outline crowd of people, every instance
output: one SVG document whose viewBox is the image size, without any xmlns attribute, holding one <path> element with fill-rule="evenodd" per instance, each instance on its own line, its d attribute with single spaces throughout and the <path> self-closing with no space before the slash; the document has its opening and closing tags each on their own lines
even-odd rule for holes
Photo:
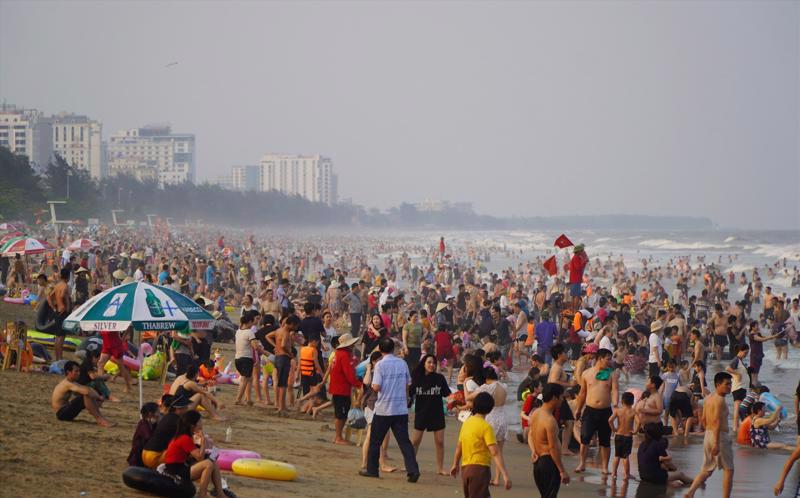
<svg viewBox="0 0 800 498">
<path fill-rule="evenodd" d="M 188 295 L 216 317 L 215 329 L 162 331 L 148 336 L 153 348 L 163 347 L 174 379 L 167 395 L 143 407 L 128 461 L 196 482 L 201 496 L 212 488 L 221 497 L 223 489 L 212 442 L 203 435 L 200 408 L 212 419 L 224 421 L 232 410 L 214 396 L 214 382 L 222 371 L 213 354 L 214 341 L 233 340 L 238 386 L 234 405 L 271 405 L 279 417 L 297 409 L 315 418 L 330 407 L 335 421 L 334 444 L 353 445 L 344 434 L 346 427 L 362 427 L 366 434 L 360 458 L 360 476 L 373 477 L 396 470 L 385 460 L 390 429 L 398 444 L 409 483 L 418 481 L 421 471 L 415 457 L 425 432 L 433 432 L 437 474 L 461 475 L 465 497 L 488 497 L 491 485 L 512 486 L 502 452 L 511 435 L 505 406 L 517 402 L 522 429 L 515 438 L 530 446 L 535 484 L 542 496 L 555 497 L 573 473 L 585 472 L 595 445 L 600 472 L 626 481 L 633 477 L 629 460 L 637 441 L 638 475 L 643 482 L 689 486 L 689 498 L 717 468 L 724 472 L 723 496 L 730 496 L 734 469 L 732 441 L 767 450 L 794 450 L 777 490 L 800 453 L 794 446 L 771 442 L 768 432 L 780 422 L 781 405 L 762 401 L 770 389 L 758 381 L 767 343 L 773 343 L 777 361 L 787 357 L 789 345 L 797 345 L 800 316 L 798 298 L 774 294 L 759 275 L 790 271 L 785 260 L 739 277 L 746 290 L 740 301 L 728 297 L 737 276 L 702 258 L 678 258 L 660 266 L 645 258 L 640 272 L 629 270 L 622 258 L 591 259 L 583 245 L 576 245 L 563 268 L 549 266 L 543 255 L 496 273 L 486 269 L 492 257 L 517 255 L 501 246 L 434 247 L 373 240 L 274 238 L 267 243 L 239 233 L 210 235 L 199 230 L 117 231 L 102 227 L 88 234 L 98 242 L 98 248 L 43 257 L 34 265 L 13 258 L 0 265 L 0 276 L 9 290 L 29 285 L 62 321 L 77 306 L 105 288 L 131 281 L 148 281 Z M 53 391 L 52 406 L 59 420 L 73 420 L 84 408 L 102 425 L 113 424 L 100 413 L 103 402 L 116 400 L 105 383 L 104 363 L 116 362 L 129 390 L 132 382 L 122 359 L 131 333 L 103 332 L 101 341 L 87 347 L 82 364 L 66 362 L 63 379 Z M 702 435 L 703 466 L 693 479 L 678 469 L 667 452 L 669 438 Z M 451 469 L 444 468 L 446 424 L 461 423 Z M 55 344 L 55 360 L 63 358 L 63 332 Z M 511 384 L 519 374 L 525 375 L 514 394 Z M 634 386 L 640 375 L 647 379 L 641 390 Z M 576 458 L 577 466 L 568 470 L 565 459 Z M 409 414 L 413 414 L 413 431 L 409 434 Z M 670 292 L 661 283 L 675 281 Z"/>
</svg>

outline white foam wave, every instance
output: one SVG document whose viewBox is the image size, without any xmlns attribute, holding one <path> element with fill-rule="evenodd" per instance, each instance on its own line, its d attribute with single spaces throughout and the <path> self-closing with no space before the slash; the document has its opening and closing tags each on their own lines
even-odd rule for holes
<svg viewBox="0 0 800 498">
<path fill-rule="evenodd" d="M 733 246 L 726 244 L 718 244 L 702 242 L 680 242 L 669 239 L 647 239 L 638 243 L 639 246 L 650 248 L 668 250 L 716 250 L 729 249 Z"/>
</svg>

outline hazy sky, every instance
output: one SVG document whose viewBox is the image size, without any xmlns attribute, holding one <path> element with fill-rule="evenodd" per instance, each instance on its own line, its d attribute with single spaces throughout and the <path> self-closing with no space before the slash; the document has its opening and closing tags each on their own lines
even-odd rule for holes
<svg viewBox="0 0 800 498">
<path fill-rule="evenodd" d="M 473 202 L 479 212 L 498 215 L 540 215 L 610 213 L 705 215 L 726 227 L 800 228 L 800 2 L 467 2 L 323 2 L 28 2 L 0 0 L 0 99 L 52 113 L 66 109 L 102 120 L 104 136 L 151 122 L 170 122 L 176 131 L 196 133 L 198 178 L 214 179 L 235 164 L 256 164 L 266 152 L 319 153 L 332 157 L 339 176 L 340 196 L 364 205 L 385 208 L 404 200 L 443 199 Z"/>
</svg>

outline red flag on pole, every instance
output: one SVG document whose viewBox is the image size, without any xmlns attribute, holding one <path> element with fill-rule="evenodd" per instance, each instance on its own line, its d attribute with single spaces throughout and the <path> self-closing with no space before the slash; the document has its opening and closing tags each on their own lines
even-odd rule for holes
<svg viewBox="0 0 800 498">
<path fill-rule="evenodd" d="M 552 276 L 557 274 L 557 262 L 555 256 L 552 256 L 546 260 L 543 264 L 544 269 Z"/>
<path fill-rule="evenodd" d="M 553 245 L 559 248 L 564 248 L 569 247 L 574 245 L 570 240 L 565 234 L 561 234 L 555 241 Z"/>
</svg>

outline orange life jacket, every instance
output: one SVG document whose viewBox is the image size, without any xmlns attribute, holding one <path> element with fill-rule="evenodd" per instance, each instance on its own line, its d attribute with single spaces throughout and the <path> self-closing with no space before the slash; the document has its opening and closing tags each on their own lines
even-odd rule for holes
<svg viewBox="0 0 800 498">
<path fill-rule="evenodd" d="M 300 370 L 302 376 L 310 376 L 314 375 L 315 371 L 315 365 L 314 361 L 317 351 L 315 347 L 311 346 L 305 346 L 301 349 L 300 358 Z"/>
</svg>

